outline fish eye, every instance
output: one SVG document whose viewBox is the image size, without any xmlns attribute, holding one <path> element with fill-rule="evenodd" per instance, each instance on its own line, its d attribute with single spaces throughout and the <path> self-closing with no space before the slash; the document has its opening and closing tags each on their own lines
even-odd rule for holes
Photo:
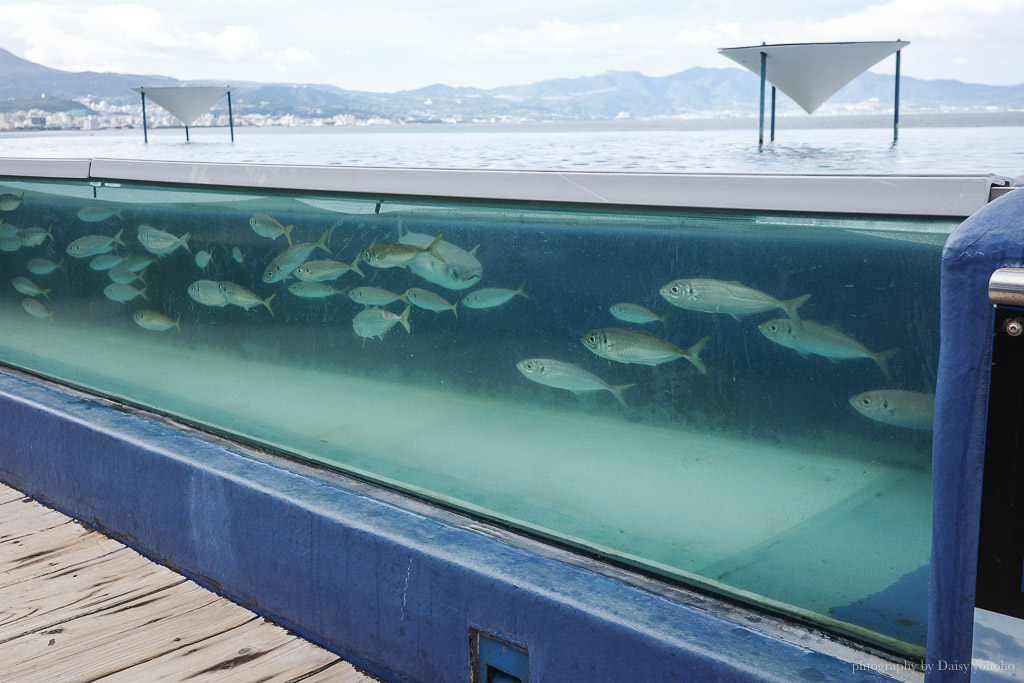
<svg viewBox="0 0 1024 683">
<path fill-rule="evenodd" d="M 460 272 L 458 268 L 457 267 L 453 267 L 450 272 L 453 278 L 459 279 L 460 277 Z"/>
<path fill-rule="evenodd" d="M 596 344 L 597 340 L 597 339 L 596 335 L 589 335 L 588 337 L 588 341 L 592 344 Z"/>
<path fill-rule="evenodd" d="M 528 362 L 524 364 L 524 368 L 528 371 L 532 371 L 534 369 L 534 365 L 532 362 Z"/>
<path fill-rule="evenodd" d="M 677 295 L 680 293 L 681 289 L 678 285 L 672 285 L 669 290 L 671 294 Z"/>
<path fill-rule="evenodd" d="M 867 406 L 871 405 L 871 401 L 870 399 L 865 397 L 861 399 L 861 401 L 862 405 Z"/>
<path fill-rule="evenodd" d="M 769 325 L 769 330 L 773 332 L 777 331 L 778 330 L 778 326 L 774 324 L 770 324 L 772 325 Z"/>
</svg>

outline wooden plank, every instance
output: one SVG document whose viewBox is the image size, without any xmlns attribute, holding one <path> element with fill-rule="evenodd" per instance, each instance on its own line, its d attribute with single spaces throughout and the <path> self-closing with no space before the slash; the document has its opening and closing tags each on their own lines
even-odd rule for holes
<svg viewBox="0 0 1024 683">
<path fill-rule="evenodd" d="M 0 505 L 7 503 L 11 501 L 15 501 L 27 497 L 23 493 L 15 489 L 4 484 L 0 484 Z"/>
<path fill-rule="evenodd" d="M 365 673 L 358 669 L 350 663 L 344 660 L 339 660 L 337 663 L 322 671 L 300 679 L 297 683 L 371 683 L 380 680 Z"/>
<path fill-rule="evenodd" d="M 50 630 L 69 620 L 88 614 L 116 607 L 184 582 L 184 578 L 163 567 L 147 562 L 126 548 L 116 552 L 34 580 L 21 582 L 0 588 L 0 605 L 16 606 L 0 609 L 0 643 L 37 631 Z"/>
<path fill-rule="evenodd" d="M 188 647 L 182 648 L 121 671 L 103 679 L 104 683 L 135 683 L 139 681 L 176 680 L 188 679 L 206 683 L 258 680 L 262 682 L 288 682 L 340 660 L 338 656 L 298 638 L 277 626 L 260 618 Z"/>
<path fill-rule="evenodd" d="M 60 571 L 89 560 L 121 550 L 124 546 L 91 529 L 72 523 L 51 528 L 40 533 L 25 535 L 6 543 L 0 543 L 0 587 L 32 578 Z"/>
<path fill-rule="evenodd" d="M 36 508 L 41 507 L 30 499 L 25 498 L 20 502 L 13 502 L 0 507 L 0 543 L 61 525 L 72 523 L 69 518 L 55 511 L 44 508 L 45 513 L 40 513 Z"/>
</svg>

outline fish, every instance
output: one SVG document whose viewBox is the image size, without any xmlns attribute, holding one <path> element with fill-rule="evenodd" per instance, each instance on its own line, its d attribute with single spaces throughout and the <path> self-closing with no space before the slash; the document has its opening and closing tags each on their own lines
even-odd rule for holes
<svg viewBox="0 0 1024 683">
<path fill-rule="evenodd" d="M 172 320 L 167 316 L 157 311 L 146 309 L 142 309 L 133 312 L 133 320 L 141 327 L 148 330 L 159 331 L 164 331 L 173 327 L 177 328 L 180 334 L 180 318 L 176 320 Z"/>
<path fill-rule="evenodd" d="M 880 389 L 857 394 L 849 399 L 851 406 L 867 418 L 887 424 L 921 430 L 933 430 L 935 394 L 901 390 Z"/>
<path fill-rule="evenodd" d="M 358 267 L 359 257 L 358 255 L 351 265 L 332 260 L 320 260 L 308 261 L 302 264 L 293 271 L 293 275 L 304 282 L 322 282 L 336 279 L 349 270 L 356 272 L 362 277 L 366 277 Z"/>
<path fill-rule="evenodd" d="M 0 194 L 0 211 L 11 211 L 16 209 L 24 203 L 24 191 L 20 196 L 9 193 Z"/>
<path fill-rule="evenodd" d="M 377 268 L 405 267 L 415 258 L 420 255 L 426 253 L 431 255 L 444 264 L 445 260 L 437 248 L 441 241 L 442 233 L 433 238 L 428 246 L 422 247 L 400 243 L 382 243 L 371 246 L 362 253 L 362 260 L 368 264 Z"/>
<path fill-rule="evenodd" d="M 624 391 L 636 385 L 610 385 L 599 377 L 571 363 L 551 359 L 533 358 L 517 362 L 516 367 L 524 376 L 533 381 L 544 385 L 567 390 L 576 393 L 604 390 L 610 391 L 624 408 L 628 408 L 623 396 Z"/>
<path fill-rule="evenodd" d="M 348 292 L 348 288 L 341 289 L 337 289 L 323 282 L 307 282 L 299 281 L 288 286 L 288 291 L 297 296 L 307 298 L 324 298 L 335 295 L 344 295 Z"/>
<path fill-rule="evenodd" d="M 121 265 L 130 271 L 138 273 L 144 271 L 148 266 L 157 260 L 142 254 L 129 254 L 124 259 Z"/>
<path fill-rule="evenodd" d="M 0 235 L 0 251 L 9 252 L 15 252 L 23 246 L 21 240 L 21 233 L 20 228 L 16 233 L 4 235 Z"/>
<path fill-rule="evenodd" d="M 220 283 L 209 280 L 197 280 L 190 284 L 187 290 L 190 297 L 197 302 L 208 306 L 223 307 L 228 305 L 228 298 L 221 292 Z"/>
<path fill-rule="evenodd" d="M 22 301 L 22 306 L 27 313 L 33 316 L 41 319 L 48 318 L 52 321 L 54 321 L 54 316 L 53 312 L 49 310 L 40 302 L 34 298 L 27 298 Z"/>
<path fill-rule="evenodd" d="M 281 223 L 268 214 L 264 213 L 259 213 L 251 217 L 249 222 L 251 227 L 258 235 L 272 239 L 284 235 L 289 245 L 292 246 L 291 233 L 295 225 L 282 226 Z"/>
<path fill-rule="evenodd" d="M 65 250 L 68 255 L 77 258 L 83 258 L 109 252 L 114 248 L 115 243 L 125 247 L 125 243 L 120 239 L 124 230 L 119 230 L 115 236 L 111 237 L 93 234 L 84 236 L 75 240 L 68 245 Z"/>
<path fill-rule="evenodd" d="M 402 314 L 399 315 L 378 307 L 366 308 L 355 315 L 352 321 L 353 329 L 357 335 L 363 338 L 365 345 L 365 339 L 375 337 L 382 340 L 385 333 L 389 331 L 395 324 L 400 324 L 406 329 L 407 333 L 411 333 L 411 328 L 408 321 L 409 313 L 412 307 L 407 305 Z"/>
<path fill-rule="evenodd" d="M 464 307 L 479 309 L 491 308 L 499 306 L 509 301 L 517 295 L 527 299 L 531 298 L 524 292 L 525 281 L 518 289 L 514 290 L 502 288 L 488 288 L 476 290 L 462 298 L 461 302 Z"/>
<path fill-rule="evenodd" d="M 29 296 L 36 296 L 41 295 L 47 298 L 51 289 L 43 289 L 30 280 L 22 276 L 18 276 L 13 279 L 13 287 L 20 293 Z"/>
<path fill-rule="evenodd" d="M 124 284 L 130 284 L 137 280 L 146 285 L 146 282 L 142 275 L 142 272 L 136 273 L 126 268 L 122 265 L 117 265 L 107 271 L 108 277 L 112 282 Z"/>
<path fill-rule="evenodd" d="M 144 299 L 148 299 L 145 295 L 145 288 L 139 290 L 127 284 L 115 283 L 106 286 L 103 291 L 105 296 L 110 300 L 122 303 L 130 301 L 140 296 Z"/>
<path fill-rule="evenodd" d="M 232 247 L 232 257 L 238 264 L 243 264 L 245 259 L 244 255 L 238 246 Z"/>
<path fill-rule="evenodd" d="M 422 253 L 414 257 L 408 264 L 408 269 L 418 276 L 432 283 L 449 289 L 458 290 L 466 289 L 475 285 L 482 279 L 483 266 L 476 256 L 478 245 L 471 250 L 467 251 L 449 242 L 441 240 L 436 246 L 436 251 L 444 259 L 441 260 L 429 253 Z M 399 243 L 411 245 L 426 249 L 434 239 L 429 235 L 403 231 L 399 221 Z"/>
<path fill-rule="evenodd" d="M 684 352 L 667 341 L 647 332 L 628 328 L 604 328 L 590 331 L 580 339 L 585 347 L 600 357 L 623 363 L 633 363 L 654 366 L 681 358 L 686 358 L 703 376 L 708 374 L 706 366 L 699 356 L 709 341 L 711 336 L 706 336 Z"/>
<path fill-rule="evenodd" d="M 38 275 L 45 275 L 50 273 L 57 269 L 64 270 L 64 263 L 63 258 L 59 263 L 55 263 L 49 260 L 40 258 L 36 258 L 29 261 L 26 265 L 27 269 L 32 273 Z"/>
<path fill-rule="evenodd" d="M 696 311 L 727 314 L 738 320 L 744 316 L 780 308 L 794 321 L 800 321 L 796 310 L 812 296 L 808 294 L 785 301 L 781 301 L 765 293 L 737 282 L 708 279 L 680 279 L 669 283 L 661 288 L 660 293 L 670 304 L 684 309 Z"/>
<path fill-rule="evenodd" d="M 76 212 L 76 216 L 83 222 L 89 223 L 102 222 L 114 216 L 123 220 L 122 209 L 114 210 L 106 207 L 96 206 L 82 207 Z"/>
<path fill-rule="evenodd" d="M 899 351 L 899 347 L 876 353 L 872 352 L 858 341 L 834 328 L 805 320 L 795 324 L 791 319 L 780 318 L 764 322 L 758 327 L 763 335 L 772 341 L 785 347 L 794 349 L 803 355 L 811 354 L 824 356 L 835 360 L 869 358 L 875 362 L 885 377 L 891 381 L 892 377 L 887 361 Z"/>
<path fill-rule="evenodd" d="M 52 232 L 52 225 L 48 230 L 41 227 L 33 227 L 25 228 L 21 233 L 20 238 L 23 246 L 28 247 L 33 247 L 41 245 L 48 237 L 53 241 Z"/>
<path fill-rule="evenodd" d="M 205 250 L 201 250 L 195 254 L 195 264 L 200 268 L 206 268 L 212 260 L 212 256 L 209 252 Z"/>
<path fill-rule="evenodd" d="M 259 305 L 264 305 L 273 317 L 274 314 L 270 304 L 276 295 L 275 293 L 264 299 L 259 297 L 254 293 L 239 284 L 232 282 L 219 282 L 219 290 L 229 304 L 235 305 L 247 310 Z"/>
<path fill-rule="evenodd" d="M 437 311 L 452 310 L 457 320 L 458 316 L 457 309 L 458 302 L 454 303 L 450 303 L 439 295 L 424 289 L 418 288 L 410 288 L 400 297 L 414 306 L 428 310 Z"/>
<path fill-rule="evenodd" d="M 4 237 L 19 236 L 19 241 L 22 230 L 18 225 L 4 222 L 2 218 L 0 218 L 0 237 Z"/>
<path fill-rule="evenodd" d="M 332 254 L 326 243 L 330 233 L 329 229 L 324 232 L 316 243 L 302 243 L 292 245 L 276 257 L 266 269 L 262 277 L 263 282 L 268 283 L 278 282 L 289 277 L 299 265 L 303 264 L 317 247 L 330 254 Z"/>
<path fill-rule="evenodd" d="M 140 224 L 137 231 L 138 240 L 146 251 L 158 256 L 167 255 L 182 247 L 191 252 L 188 243 L 191 235 L 187 232 L 180 237 L 166 231 L 158 229 L 148 224 Z"/>
<path fill-rule="evenodd" d="M 381 306 L 386 305 L 396 300 L 406 301 L 403 294 L 396 294 L 382 288 L 370 286 L 365 286 L 352 289 L 348 292 L 349 299 L 356 303 L 366 306 Z"/>
<path fill-rule="evenodd" d="M 123 257 L 116 254 L 101 254 L 90 260 L 89 267 L 93 270 L 100 271 L 104 271 L 120 265 L 124 261 Z"/>
<path fill-rule="evenodd" d="M 609 310 L 614 317 L 625 322 L 641 324 L 657 321 L 661 322 L 666 329 L 668 328 L 667 320 L 671 314 L 671 310 L 662 315 L 659 315 L 640 305 L 631 303 L 618 303 L 611 306 Z"/>
</svg>

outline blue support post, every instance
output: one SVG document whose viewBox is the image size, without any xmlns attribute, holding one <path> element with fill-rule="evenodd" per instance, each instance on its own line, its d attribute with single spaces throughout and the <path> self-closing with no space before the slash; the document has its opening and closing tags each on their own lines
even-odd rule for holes
<svg viewBox="0 0 1024 683">
<path fill-rule="evenodd" d="M 759 145 L 763 145 L 764 137 L 764 120 L 766 71 L 766 53 L 760 52 L 761 59 L 760 72 L 761 79 L 760 86 L 759 131 Z"/>
<path fill-rule="evenodd" d="M 230 131 L 231 141 L 234 142 L 233 124 L 233 119 L 231 99 L 231 94 L 229 89 L 227 95 L 227 101 L 229 113 L 229 125 Z"/>
<path fill-rule="evenodd" d="M 142 120 L 144 135 L 144 143 L 148 144 L 148 136 L 146 120 L 145 96 L 145 92 L 141 91 L 142 109 Z"/>
<path fill-rule="evenodd" d="M 186 142 L 189 142 L 189 135 L 188 126 L 186 125 L 185 124 Z"/>
<path fill-rule="evenodd" d="M 775 138 L 775 129 L 776 107 L 776 88 L 773 84 L 771 91 L 771 124 L 770 141 L 773 142 Z"/>
<path fill-rule="evenodd" d="M 901 64 L 901 50 L 896 50 L 896 57 L 895 82 L 894 122 L 894 136 L 893 140 L 895 143 L 898 139 L 899 109 L 900 72 Z"/>
</svg>

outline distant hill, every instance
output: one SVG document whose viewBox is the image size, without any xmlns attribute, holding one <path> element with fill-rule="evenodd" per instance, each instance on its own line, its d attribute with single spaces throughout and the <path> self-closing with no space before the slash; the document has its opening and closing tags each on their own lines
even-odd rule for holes
<svg viewBox="0 0 1024 683">
<path fill-rule="evenodd" d="M 757 113 L 759 85 L 757 76 L 743 69 L 695 67 L 672 75 L 654 78 L 637 72 L 610 71 L 601 75 L 558 79 L 486 89 L 454 87 L 440 84 L 392 93 L 347 90 L 328 85 L 298 84 L 230 83 L 244 87 L 232 97 L 237 113 L 289 114 L 326 117 L 347 113 L 361 119 L 380 117 L 409 121 L 518 119 L 537 120 L 602 120 L 622 118 L 749 116 Z M 73 99 L 89 97 L 115 103 L 131 103 L 135 98 L 132 87 L 219 84 L 223 81 L 184 81 L 167 76 L 87 72 L 69 72 L 38 65 L 0 48 L 0 110 L 9 110 L 15 100 L 21 106 L 45 103 L 51 112 L 54 106 L 82 109 Z M 901 110 L 920 113 L 947 111 L 1024 110 L 1024 84 L 1013 86 L 978 85 L 949 80 L 924 80 L 904 76 L 901 83 Z M 828 100 L 821 113 L 880 113 L 892 110 L 893 78 L 866 72 Z M 781 94 L 777 108 L 781 115 L 802 111 Z"/>
</svg>

